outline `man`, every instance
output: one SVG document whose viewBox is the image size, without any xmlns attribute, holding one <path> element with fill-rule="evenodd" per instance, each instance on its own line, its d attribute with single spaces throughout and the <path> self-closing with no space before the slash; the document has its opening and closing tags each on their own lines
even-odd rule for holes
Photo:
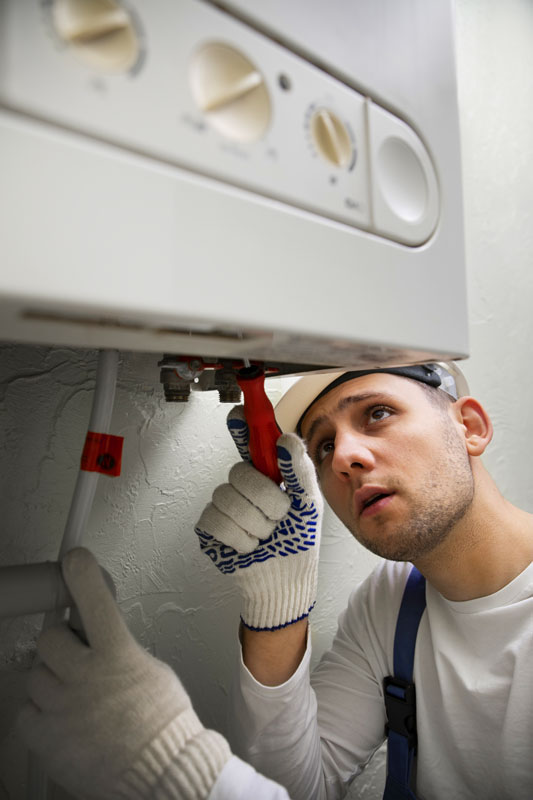
<svg viewBox="0 0 533 800">
<path fill-rule="evenodd" d="M 275 409 L 285 430 L 297 430 L 305 440 L 324 497 L 356 539 L 387 560 L 353 593 L 331 648 L 308 683 L 307 616 L 315 598 L 319 496 L 298 441 L 290 433 L 279 440 L 280 467 L 287 486 L 289 509 L 268 540 L 257 543 L 279 511 L 267 486 L 251 485 L 258 477 L 247 464 L 231 471 L 229 484 L 217 490 L 197 526 L 202 546 L 221 570 L 234 576 L 243 594 L 242 631 L 243 662 L 234 702 L 234 727 L 238 753 L 251 761 L 258 770 L 286 786 L 292 799 L 339 798 L 384 740 L 385 720 L 383 680 L 394 672 L 393 655 L 396 620 L 412 562 L 427 580 L 425 609 L 418 631 L 414 661 L 418 738 L 416 792 L 418 798 L 531 798 L 533 794 L 533 688 L 530 669 L 533 644 L 533 518 L 502 498 L 480 459 L 492 436 L 492 425 L 483 407 L 469 395 L 449 397 L 445 389 L 454 393 L 450 372 L 432 364 L 421 367 L 302 378 Z M 252 554 L 236 556 L 224 543 L 245 553 L 248 536 Z M 243 424 L 236 416 L 229 423 L 236 433 Z M 263 512 L 261 523 L 251 517 Z"/>
<path fill-rule="evenodd" d="M 285 492 L 248 464 L 247 431 L 240 409 L 230 413 L 229 426 L 245 461 L 231 469 L 229 483 L 218 488 L 196 527 L 202 547 L 223 573 L 234 579 L 242 591 L 243 664 L 235 704 L 235 731 L 240 751 L 264 773 L 286 785 L 293 800 L 339 796 L 384 739 L 383 678 L 393 672 L 393 642 L 398 609 L 412 560 L 427 577 L 427 606 L 418 633 L 414 675 L 417 694 L 418 752 L 417 797 L 530 798 L 533 794 L 530 660 L 532 635 L 533 573 L 533 525 L 531 517 L 503 500 L 479 460 L 493 432 L 485 410 L 471 397 L 448 400 L 439 385 L 453 392 L 451 376 L 440 368 L 426 366 L 325 378 L 318 392 L 314 377 L 302 379 L 278 407 L 280 421 L 304 435 L 315 466 L 311 464 L 300 438 L 291 432 L 279 438 L 278 451 Z M 213 800 L 254 796 L 256 800 L 282 798 L 287 794 L 232 755 L 219 735 L 203 730 L 178 679 L 138 647 L 125 630 L 87 552 L 76 552 L 65 560 L 64 574 L 85 623 L 88 647 L 63 628 L 43 633 L 39 647 L 44 667 L 35 671 L 30 688 L 32 701 L 22 714 L 21 727 L 29 744 L 45 759 L 52 775 L 74 791 L 89 797 L 209 798 Z M 314 468 L 325 496 L 346 525 L 370 548 L 390 559 L 353 594 L 334 642 L 308 684 L 307 616 L 315 601 L 321 504 Z"/>
</svg>

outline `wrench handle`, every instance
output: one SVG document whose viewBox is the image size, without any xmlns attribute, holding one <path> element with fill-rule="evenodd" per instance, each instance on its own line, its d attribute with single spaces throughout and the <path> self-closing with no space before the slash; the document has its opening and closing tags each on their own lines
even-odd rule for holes
<svg viewBox="0 0 533 800">
<path fill-rule="evenodd" d="M 244 396 L 244 411 L 249 430 L 249 450 L 253 465 L 261 472 L 266 475 L 279 485 L 283 480 L 278 465 L 276 443 L 281 431 L 276 421 L 273 407 L 265 392 L 264 384 L 265 376 L 263 371 L 255 366 L 240 369 L 237 379 Z"/>
</svg>

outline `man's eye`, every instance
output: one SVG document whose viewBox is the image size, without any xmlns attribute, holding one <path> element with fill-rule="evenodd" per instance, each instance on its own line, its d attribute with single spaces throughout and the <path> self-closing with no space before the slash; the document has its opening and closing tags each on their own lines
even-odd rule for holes
<svg viewBox="0 0 533 800">
<path fill-rule="evenodd" d="M 315 464 L 319 464 L 326 458 L 329 453 L 333 452 L 334 448 L 334 442 L 331 440 L 326 440 L 318 443 L 313 451 L 313 460 Z"/>
<path fill-rule="evenodd" d="M 390 410 L 382 406 L 371 408 L 368 414 L 368 418 L 371 423 L 379 422 L 385 419 L 391 415 Z"/>
</svg>

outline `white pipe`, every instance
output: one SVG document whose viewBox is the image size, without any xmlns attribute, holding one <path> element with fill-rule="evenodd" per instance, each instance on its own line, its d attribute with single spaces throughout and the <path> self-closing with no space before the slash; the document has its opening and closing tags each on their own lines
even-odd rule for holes
<svg viewBox="0 0 533 800">
<path fill-rule="evenodd" d="M 115 393 L 118 362 L 118 352 L 114 350 L 99 351 L 95 389 L 88 430 L 99 433 L 109 433 Z M 80 544 L 83 537 L 95 494 L 99 473 L 86 471 L 80 469 L 73 495 L 59 554 L 60 562 L 67 552 Z"/>
<path fill-rule="evenodd" d="M 118 361 L 118 350 L 100 350 L 98 359 L 95 388 L 88 430 L 99 433 L 108 433 L 111 420 L 116 384 Z M 86 471 L 80 469 L 75 487 L 59 553 L 60 562 L 69 550 L 81 544 L 95 494 L 99 473 Z M 43 764 L 30 752 L 27 796 L 29 800 L 47 800 L 50 794 L 48 789 L 49 785 Z M 63 616 L 57 611 L 50 611 L 45 614 L 43 629 L 59 622 Z"/>
</svg>

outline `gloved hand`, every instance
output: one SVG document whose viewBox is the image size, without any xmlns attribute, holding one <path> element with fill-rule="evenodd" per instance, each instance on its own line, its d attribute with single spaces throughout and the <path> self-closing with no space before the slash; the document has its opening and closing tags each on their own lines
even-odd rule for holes
<svg viewBox="0 0 533 800">
<path fill-rule="evenodd" d="M 206 798 L 231 753 L 225 739 L 216 732 L 205 730 L 194 711 L 187 694 L 171 668 L 151 656 L 132 637 L 93 557 L 87 550 L 79 548 L 69 552 L 63 562 L 63 576 L 80 613 L 88 646 L 65 624 L 48 629 L 39 638 L 37 647 L 41 662 L 31 671 L 29 685 L 30 702 L 24 706 L 19 716 L 18 725 L 27 745 L 41 757 L 50 777 L 77 797 L 106 799 L 195 800 Z"/>
<path fill-rule="evenodd" d="M 284 491 L 252 466 L 248 449 L 248 430 L 242 406 L 237 406 L 228 414 L 228 427 L 243 460 L 232 467 L 229 474 L 229 483 L 218 486 L 195 527 L 201 547 L 222 573 L 233 575 L 243 597 L 242 622 L 253 630 L 275 630 L 307 616 L 316 600 L 318 556 L 323 505 L 313 466 L 302 441 L 295 434 L 282 434 L 277 442 L 278 462 L 285 486 Z"/>
</svg>

